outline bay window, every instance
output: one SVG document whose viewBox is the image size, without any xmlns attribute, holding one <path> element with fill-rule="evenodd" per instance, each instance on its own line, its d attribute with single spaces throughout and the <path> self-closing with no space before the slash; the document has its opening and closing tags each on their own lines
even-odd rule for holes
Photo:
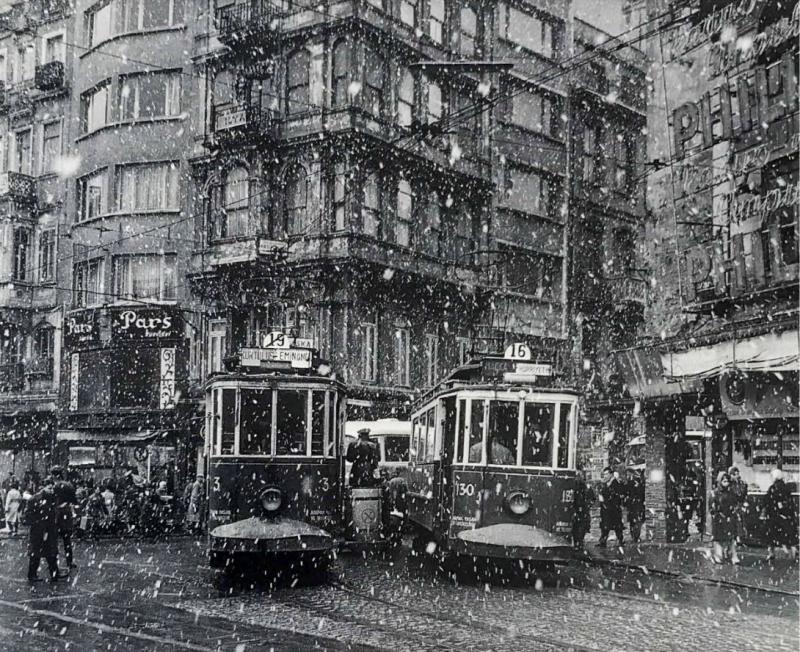
<svg viewBox="0 0 800 652">
<path fill-rule="evenodd" d="M 73 277 L 74 303 L 76 307 L 87 307 L 101 304 L 105 302 L 104 291 L 104 262 L 102 258 L 75 263 Z"/>
<path fill-rule="evenodd" d="M 29 268 L 32 257 L 32 231 L 27 227 L 16 227 L 14 230 L 14 256 L 13 279 L 16 281 L 28 281 L 32 271 Z"/>
<path fill-rule="evenodd" d="M 428 33 L 431 39 L 435 42 L 441 44 L 443 40 L 445 17 L 445 0 L 429 0 L 429 26 Z"/>
<path fill-rule="evenodd" d="M 410 126 L 414 118 L 415 110 L 415 80 L 413 74 L 408 70 L 404 70 L 401 74 L 400 82 L 398 86 L 397 105 L 397 123 L 401 126 Z"/>
<path fill-rule="evenodd" d="M 530 51 L 537 53 L 547 58 L 554 58 L 557 48 L 558 24 L 539 15 L 532 15 L 503 2 L 498 4 L 498 31 L 501 38 Z"/>
<path fill-rule="evenodd" d="M 380 180 L 377 172 L 366 177 L 364 184 L 363 196 L 362 217 L 363 224 L 362 228 L 364 234 L 373 237 L 378 237 L 381 225 L 381 193 Z"/>
<path fill-rule="evenodd" d="M 365 47 L 364 53 L 365 67 L 364 85 L 362 90 L 363 108 L 370 113 L 377 117 L 381 116 L 383 110 L 385 79 L 385 61 L 383 57 L 375 51 Z"/>
<path fill-rule="evenodd" d="M 309 108 L 310 78 L 310 55 L 308 51 L 300 49 L 290 54 L 287 59 L 287 113 L 292 114 L 307 112 Z"/>
<path fill-rule="evenodd" d="M 81 125 L 83 133 L 88 133 L 104 126 L 108 123 L 108 119 L 110 86 L 110 81 L 106 81 L 81 95 Z"/>
<path fill-rule="evenodd" d="M 300 165 L 295 165 L 289 169 L 286 175 L 285 196 L 285 227 L 287 235 L 298 235 L 303 233 L 306 225 L 308 197 L 308 176 L 304 168 Z"/>
<path fill-rule="evenodd" d="M 113 261 L 113 277 L 114 297 L 119 300 L 131 300 L 172 301 L 176 299 L 176 274 L 175 269 L 176 259 L 175 255 L 144 254 L 116 256 Z"/>
<path fill-rule="evenodd" d="M 86 176 L 79 180 L 78 184 L 79 204 L 79 221 L 87 220 L 103 214 L 107 211 L 107 171 L 103 169 Z"/>
<path fill-rule="evenodd" d="M 331 89 L 332 97 L 332 106 L 339 108 L 349 105 L 349 72 L 351 65 L 351 48 L 349 43 L 345 40 L 340 40 L 334 45 L 332 59 L 332 85 Z"/>
<path fill-rule="evenodd" d="M 120 120 L 134 120 L 143 118 L 164 117 L 172 117 L 180 115 L 180 71 L 172 71 L 166 72 L 141 73 L 125 76 L 120 79 L 118 102 Z"/>
<path fill-rule="evenodd" d="M 113 21 L 113 7 L 111 2 L 106 2 L 96 5 L 86 12 L 86 25 L 88 46 L 93 47 L 110 38 L 114 34 Z"/>
<path fill-rule="evenodd" d="M 116 209 L 121 212 L 134 211 L 165 210 L 177 210 L 179 206 L 178 168 L 177 164 L 170 162 L 124 165 L 116 167 L 115 177 Z"/>
</svg>

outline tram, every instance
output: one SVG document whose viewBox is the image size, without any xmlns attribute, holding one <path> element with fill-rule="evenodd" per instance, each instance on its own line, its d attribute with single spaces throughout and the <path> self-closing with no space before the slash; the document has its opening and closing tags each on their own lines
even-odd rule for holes
<svg viewBox="0 0 800 652">
<path fill-rule="evenodd" d="M 310 568 L 321 568 L 326 565 L 335 546 L 335 536 L 342 521 L 343 459 L 340 451 L 346 405 L 344 386 L 329 375 L 327 366 L 314 356 L 309 343 L 275 338 L 282 346 L 274 348 L 241 349 L 231 370 L 213 375 L 206 384 L 206 448 L 209 478 L 208 501 L 210 565 L 215 568 L 223 568 L 243 559 L 256 563 L 272 558 L 290 557 Z"/>
<path fill-rule="evenodd" d="M 437 550 L 449 555 L 494 559 L 517 559 L 550 565 L 571 560 L 572 547 L 567 537 L 572 525 L 578 409 L 578 392 L 554 384 L 551 364 L 532 362 L 529 348 L 518 343 L 507 350 L 505 356 L 483 356 L 460 367 L 413 406 L 411 458 L 407 472 L 408 498 L 407 518 L 418 531 L 417 541 L 434 541 Z"/>
</svg>

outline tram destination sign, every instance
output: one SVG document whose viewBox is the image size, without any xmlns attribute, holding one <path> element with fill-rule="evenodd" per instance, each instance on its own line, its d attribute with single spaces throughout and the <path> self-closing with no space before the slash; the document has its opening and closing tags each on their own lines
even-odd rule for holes
<svg viewBox="0 0 800 652">
<path fill-rule="evenodd" d="M 292 368 L 305 369 L 311 368 L 312 358 L 312 352 L 308 349 L 282 348 L 241 348 L 240 353 L 240 365 L 247 367 L 284 368 L 288 366 Z"/>
</svg>

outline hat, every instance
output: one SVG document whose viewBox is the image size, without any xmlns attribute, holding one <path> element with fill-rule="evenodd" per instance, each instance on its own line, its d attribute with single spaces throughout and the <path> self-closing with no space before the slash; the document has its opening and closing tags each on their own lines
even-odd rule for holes
<svg viewBox="0 0 800 652">
<path fill-rule="evenodd" d="M 55 466 L 51 467 L 50 471 L 50 475 L 56 478 L 60 478 L 63 472 L 63 470 L 61 466 Z"/>
<path fill-rule="evenodd" d="M 782 470 L 776 468 L 771 471 L 771 474 L 773 481 L 782 480 L 783 478 L 783 474 Z"/>
<path fill-rule="evenodd" d="M 723 479 L 730 481 L 730 477 L 726 471 L 721 471 L 718 473 L 717 480 L 717 484 L 721 483 Z"/>
<path fill-rule="evenodd" d="M 357 431 L 358 435 L 369 435 L 371 431 L 370 430 L 369 428 L 362 428 Z"/>
</svg>

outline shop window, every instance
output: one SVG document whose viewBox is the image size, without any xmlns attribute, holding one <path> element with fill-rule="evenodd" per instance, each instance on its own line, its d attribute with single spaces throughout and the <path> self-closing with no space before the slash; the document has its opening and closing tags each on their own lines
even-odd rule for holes
<svg viewBox="0 0 800 652">
<path fill-rule="evenodd" d="M 751 492 L 765 492 L 772 483 L 771 472 L 775 469 L 782 469 L 786 483 L 800 483 L 800 427 L 796 419 L 764 419 L 752 421 L 732 421 L 733 438 L 732 455 L 732 464 L 739 469 L 742 479 L 750 488 Z"/>
<path fill-rule="evenodd" d="M 160 383 L 161 372 L 160 349 L 153 346 L 116 347 L 111 363 L 110 390 L 112 407 L 121 408 L 142 408 L 157 409 L 159 405 Z"/>
</svg>

